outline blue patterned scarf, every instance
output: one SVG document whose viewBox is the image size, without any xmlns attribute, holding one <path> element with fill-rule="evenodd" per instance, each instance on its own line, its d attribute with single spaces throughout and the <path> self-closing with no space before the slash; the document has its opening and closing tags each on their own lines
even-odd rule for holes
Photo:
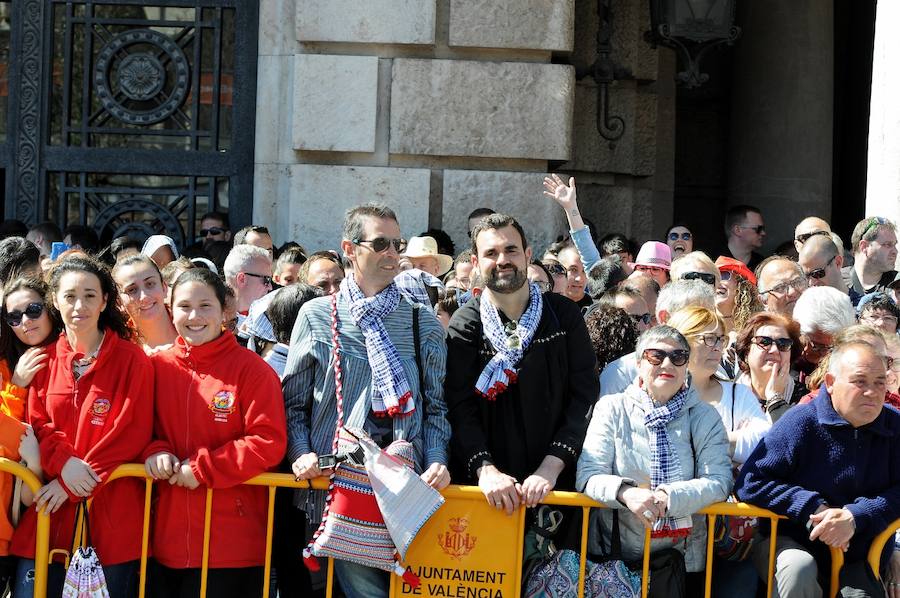
<svg viewBox="0 0 900 598">
<path fill-rule="evenodd" d="M 349 305 L 349 311 L 354 322 L 361 330 L 364 336 L 368 359 L 372 374 L 372 385 L 371 400 L 373 412 L 379 416 L 406 416 L 412 413 L 415 408 L 411 390 L 396 350 L 383 324 L 383 319 L 397 308 L 402 297 L 396 285 L 392 283 L 373 297 L 365 297 L 351 273 L 341 282 L 339 294 Z"/>
<path fill-rule="evenodd" d="M 639 389 L 641 403 L 645 410 L 644 421 L 648 431 L 651 457 L 651 488 L 655 489 L 661 485 L 684 480 L 683 472 L 676 452 L 671 445 L 666 426 L 679 416 L 684 405 L 687 390 L 683 388 L 663 405 L 656 405 L 643 389 Z M 652 537 L 684 537 L 689 535 L 692 524 L 690 516 L 685 517 L 664 517 L 657 520 L 651 533 Z"/>
<path fill-rule="evenodd" d="M 529 304 L 511 334 L 507 333 L 496 306 L 483 297 L 480 306 L 480 317 L 485 335 L 488 339 L 496 352 L 479 376 L 476 385 L 477 391 L 491 401 L 517 379 L 517 366 L 535 335 L 543 310 L 542 293 L 534 283 L 529 283 Z"/>
</svg>

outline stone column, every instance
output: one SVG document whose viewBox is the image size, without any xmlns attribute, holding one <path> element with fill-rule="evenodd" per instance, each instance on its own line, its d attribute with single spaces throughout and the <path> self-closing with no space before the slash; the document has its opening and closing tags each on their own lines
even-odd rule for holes
<svg viewBox="0 0 900 598">
<path fill-rule="evenodd" d="M 878 2 L 877 7 L 869 127 L 866 207 L 865 216 L 879 215 L 890 218 L 895 222 L 900 221 L 900 108 L 897 104 L 897 99 L 900 94 L 900 80 L 896 75 L 897 64 L 900 59 L 900 38 L 897 34 L 896 25 L 900 20 L 900 2 Z"/>
<path fill-rule="evenodd" d="M 738 3 L 738 23 L 744 30 L 735 50 L 728 204 L 753 204 L 761 209 L 768 228 L 767 251 L 791 238 L 795 224 L 805 216 L 814 215 L 829 218 L 831 209 L 833 105 L 833 3 L 817 0 L 755 0 Z"/>
</svg>

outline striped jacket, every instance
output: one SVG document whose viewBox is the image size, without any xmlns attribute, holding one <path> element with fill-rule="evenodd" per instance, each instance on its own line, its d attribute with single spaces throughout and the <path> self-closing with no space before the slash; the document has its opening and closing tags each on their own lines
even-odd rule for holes
<svg viewBox="0 0 900 598">
<path fill-rule="evenodd" d="M 282 379 L 288 427 L 288 458 L 291 463 L 303 454 L 314 452 L 320 455 L 331 453 L 337 418 L 332 350 L 331 315 L 331 297 L 321 297 L 307 302 L 301 310 L 294 326 L 286 365 Z M 420 349 L 424 372 L 424 392 L 420 387 L 413 340 L 413 306 L 407 299 L 401 298 L 398 308 L 385 318 L 384 323 L 397 351 L 414 396 L 415 410 L 409 417 L 393 418 L 393 440 L 408 440 L 416 448 L 416 467 L 420 472 L 433 463 L 447 464 L 450 433 L 443 392 L 447 353 L 443 329 L 435 316 L 428 309 L 420 309 Z M 345 427 L 364 428 L 371 407 L 371 374 L 362 331 L 354 324 L 345 301 L 339 297 L 338 307 Z M 317 521 L 324 504 L 324 492 L 315 492 L 308 498 L 301 490 L 297 499 L 305 501 L 307 513 Z"/>
</svg>

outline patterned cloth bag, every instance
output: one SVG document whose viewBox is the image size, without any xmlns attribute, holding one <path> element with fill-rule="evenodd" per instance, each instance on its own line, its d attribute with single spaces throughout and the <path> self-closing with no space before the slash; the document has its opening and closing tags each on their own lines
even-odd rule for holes
<svg viewBox="0 0 900 598">
<path fill-rule="evenodd" d="M 570 598 L 578 595 L 579 554 L 567 549 L 558 552 L 535 569 L 528 579 L 524 594 L 525 598 Z M 589 598 L 638 598 L 641 594 L 641 583 L 640 576 L 633 572 L 620 560 L 611 560 L 598 564 L 587 560 L 585 568 L 584 597 Z"/>
<path fill-rule="evenodd" d="M 75 529 L 79 528 L 79 518 L 82 522 L 84 542 L 79 541 L 77 548 L 73 548 L 73 555 L 68 565 L 61 598 L 110 598 L 102 566 L 94 548 L 82 544 L 89 543 L 90 539 L 87 510 L 84 502 L 80 502 L 77 508 Z"/>
</svg>

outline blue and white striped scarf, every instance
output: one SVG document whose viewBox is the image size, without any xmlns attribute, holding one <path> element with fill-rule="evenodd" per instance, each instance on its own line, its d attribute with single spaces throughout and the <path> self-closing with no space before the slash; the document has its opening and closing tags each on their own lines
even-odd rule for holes
<svg viewBox="0 0 900 598">
<path fill-rule="evenodd" d="M 364 336 L 368 359 L 372 375 L 371 403 L 373 412 L 379 416 L 403 417 L 412 413 L 415 408 L 411 390 L 398 355 L 383 323 L 383 319 L 397 308 L 402 297 L 396 285 L 392 283 L 373 297 L 365 297 L 356 282 L 352 272 L 341 282 L 339 294 L 349 304 L 349 311 L 354 322 L 361 330 Z"/>
<path fill-rule="evenodd" d="M 684 480 L 683 471 L 677 453 L 673 448 L 668 437 L 667 425 L 679 416 L 684 405 L 688 389 L 682 389 L 663 405 L 656 405 L 643 389 L 638 389 L 645 412 L 644 421 L 648 431 L 651 461 L 651 488 L 655 490 L 661 485 Z M 690 516 L 686 517 L 664 517 L 657 520 L 651 533 L 652 537 L 683 537 L 689 534 L 692 524 Z"/>
<path fill-rule="evenodd" d="M 517 366 L 535 335 L 543 310 L 542 293 L 535 284 L 529 282 L 529 303 L 517 324 L 515 333 L 519 340 L 518 347 L 511 347 L 508 343 L 509 337 L 506 332 L 497 308 L 483 296 L 480 306 L 480 317 L 485 335 L 488 339 L 496 352 L 479 376 L 476 385 L 477 391 L 491 401 L 517 379 Z"/>
</svg>

